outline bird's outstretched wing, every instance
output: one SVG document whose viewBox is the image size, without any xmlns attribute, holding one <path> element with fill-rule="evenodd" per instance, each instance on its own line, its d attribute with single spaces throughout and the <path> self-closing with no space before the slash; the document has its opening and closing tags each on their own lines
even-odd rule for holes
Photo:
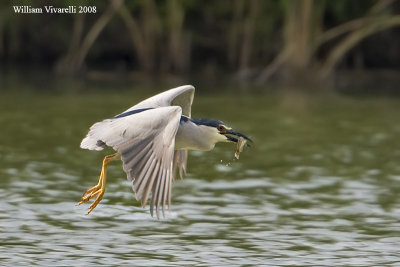
<svg viewBox="0 0 400 267">
<path fill-rule="evenodd" d="M 184 85 L 163 92 L 144 100 L 133 106 L 127 110 L 116 116 L 122 116 L 139 110 L 151 108 L 165 107 L 170 106 L 180 106 L 182 109 L 182 114 L 188 117 L 191 117 L 191 108 L 193 101 L 194 97 L 195 89 L 192 85 Z M 178 168 L 181 179 L 186 172 L 187 158 L 187 151 L 181 150 L 175 151 L 173 165 L 174 163 L 173 172 L 173 178 L 176 174 Z"/>
<path fill-rule="evenodd" d="M 182 109 L 182 114 L 188 117 L 191 117 L 191 106 L 193 102 L 194 95 L 195 89 L 192 85 L 186 85 L 177 87 L 158 94 L 142 101 L 122 113 L 145 108 L 153 108 L 171 106 L 180 106 Z"/>
<path fill-rule="evenodd" d="M 132 187 L 136 194 L 136 199 L 141 201 L 142 206 L 145 206 L 151 190 L 152 194 L 150 208 L 152 216 L 154 207 L 155 207 L 157 217 L 159 218 L 160 206 L 164 215 L 166 202 L 170 207 L 171 189 L 171 182 L 173 178 L 173 165 L 175 141 L 175 136 L 179 126 L 182 109 L 178 106 L 170 106 L 166 107 L 147 109 L 133 115 L 116 118 L 108 119 L 95 124 L 91 127 L 87 137 L 81 143 L 81 148 L 96 149 L 88 146 L 93 145 L 93 140 L 96 140 L 97 145 L 102 144 L 109 146 L 121 154 L 121 158 L 123 162 L 123 169 L 127 174 L 128 180 L 132 181 Z"/>
</svg>

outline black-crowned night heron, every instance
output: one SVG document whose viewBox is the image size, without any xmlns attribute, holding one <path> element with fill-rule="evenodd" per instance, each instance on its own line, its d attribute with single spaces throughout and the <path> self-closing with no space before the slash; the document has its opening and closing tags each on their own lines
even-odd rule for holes
<svg viewBox="0 0 400 267">
<path fill-rule="evenodd" d="M 93 197 L 97 195 L 96 199 L 89 208 L 88 215 L 98 204 L 104 195 L 106 179 L 106 169 L 109 162 L 120 158 L 123 163 L 123 169 L 127 174 L 128 180 L 132 182 L 132 187 L 136 195 L 136 199 L 141 201 L 142 208 L 146 205 L 150 192 L 151 196 L 150 210 L 152 217 L 154 206 L 159 219 L 160 206 L 164 216 L 166 202 L 170 208 L 171 202 L 171 183 L 174 178 L 178 167 L 181 178 L 186 171 L 187 155 L 187 150 L 200 150 L 205 151 L 213 149 L 217 142 L 232 142 L 237 143 L 238 153 L 249 138 L 227 126 L 221 121 L 209 119 L 197 119 L 191 118 L 191 108 L 195 90 L 193 86 L 187 85 L 165 91 L 143 101 L 114 117 L 94 124 L 90 129 L 87 135 L 82 141 L 80 147 L 91 150 L 102 150 L 107 146 L 113 148 L 117 153 L 104 157 L 98 184 L 86 191 L 79 204 L 85 203 Z"/>
</svg>

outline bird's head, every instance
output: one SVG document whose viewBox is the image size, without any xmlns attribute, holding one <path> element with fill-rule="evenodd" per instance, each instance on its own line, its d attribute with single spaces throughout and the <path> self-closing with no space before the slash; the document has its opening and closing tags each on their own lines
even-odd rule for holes
<svg viewBox="0 0 400 267">
<path fill-rule="evenodd" d="M 219 134 L 224 136 L 226 139 L 226 141 L 231 142 L 237 143 L 239 138 L 241 137 L 248 141 L 252 142 L 252 140 L 250 138 L 243 134 L 233 129 L 222 122 L 216 126 L 216 130 L 217 129 Z"/>
<path fill-rule="evenodd" d="M 215 142 L 232 142 L 237 143 L 240 137 L 241 137 L 248 141 L 253 142 L 250 138 L 243 134 L 226 125 L 224 122 L 218 120 L 208 119 L 191 119 L 194 123 L 200 126 L 207 127 L 209 131 L 209 133 L 213 138 Z M 248 144 L 245 145 L 249 146 Z"/>
</svg>

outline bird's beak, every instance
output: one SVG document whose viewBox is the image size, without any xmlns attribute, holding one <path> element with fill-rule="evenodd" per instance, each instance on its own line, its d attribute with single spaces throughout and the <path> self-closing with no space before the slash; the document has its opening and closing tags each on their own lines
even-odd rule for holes
<svg viewBox="0 0 400 267">
<path fill-rule="evenodd" d="M 229 141 L 237 143 L 238 142 L 238 138 L 241 137 L 247 140 L 248 141 L 253 142 L 250 138 L 243 134 L 233 129 L 230 129 L 223 133 Z M 246 144 L 247 146 L 251 146 L 247 143 Z"/>
</svg>

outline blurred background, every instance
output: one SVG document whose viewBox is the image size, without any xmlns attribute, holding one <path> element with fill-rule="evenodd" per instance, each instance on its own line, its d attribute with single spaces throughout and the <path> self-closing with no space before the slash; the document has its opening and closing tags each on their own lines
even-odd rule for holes
<svg viewBox="0 0 400 267">
<path fill-rule="evenodd" d="M 397 266 L 399 262 L 400 223 L 400 0 L 390 0 L 202 0 L 128 0 L 100 1 L 78 0 L 14 0 L 0 2 L 0 266 Z M 141 100 L 160 92 L 184 84 L 192 84 L 197 88 L 191 113 L 195 116 L 221 120 L 254 139 L 254 144 L 244 149 L 238 161 L 234 159 L 234 145 L 226 143 L 217 145 L 212 152 L 189 152 L 188 173 L 184 179 L 175 181 L 172 192 L 172 210 L 163 221 L 158 221 L 149 215 L 148 207 L 142 209 L 136 200 L 119 162 L 109 164 L 105 197 L 93 212 L 87 217 L 88 204 L 76 206 L 84 191 L 96 183 L 103 157 L 113 151 L 94 152 L 80 149 L 79 144 L 92 124 L 120 113 Z M 31 9 L 51 5 L 55 7 L 86 6 L 88 14 L 16 14 L 13 8 L 17 5 Z"/>
<path fill-rule="evenodd" d="M 72 1 L 20 0 L 0 2 L 0 65 L 2 82 L 19 71 L 26 75 L 41 71 L 49 75 L 94 80 L 126 80 L 145 83 L 157 81 L 172 84 L 185 80 L 195 83 L 201 82 L 233 84 L 250 90 L 260 86 L 264 91 L 277 86 L 292 86 L 323 91 L 332 89 L 350 91 L 398 94 L 400 59 L 400 2 L 395 0 L 335 1 L 291 0 L 269 1 L 254 0 L 212 1 L 183 1 L 179 0 L 163 1 L 152 0 L 138 1 L 115 0 L 111 1 Z M 64 7 L 71 5 L 95 6 L 97 10 L 91 10 L 85 14 L 15 14 L 12 5 L 26 5 L 34 8 L 49 5 Z"/>
</svg>

